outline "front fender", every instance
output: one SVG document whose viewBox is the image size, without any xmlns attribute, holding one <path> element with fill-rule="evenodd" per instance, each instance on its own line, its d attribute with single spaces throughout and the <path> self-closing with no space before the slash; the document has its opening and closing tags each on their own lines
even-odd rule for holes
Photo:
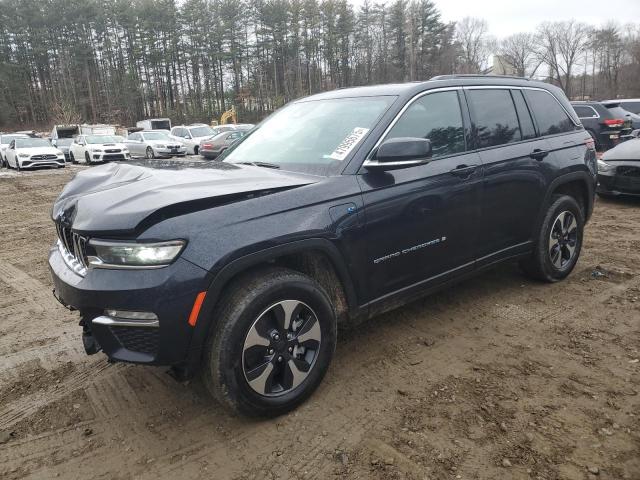
<svg viewBox="0 0 640 480">
<path fill-rule="evenodd" d="M 358 307 L 355 289 L 351 278 L 339 249 L 330 240 L 323 238 L 308 238 L 287 243 L 254 252 L 233 260 L 219 269 L 217 273 L 210 273 L 210 283 L 206 291 L 205 299 L 202 305 L 201 312 L 193 332 L 187 363 L 187 371 L 193 371 L 198 365 L 208 336 L 216 321 L 211 315 L 220 298 L 222 291 L 231 280 L 239 274 L 249 269 L 279 257 L 309 251 L 320 251 L 328 256 L 343 286 L 349 308 L 350 315 L 357 315 Z"/>
</svg>

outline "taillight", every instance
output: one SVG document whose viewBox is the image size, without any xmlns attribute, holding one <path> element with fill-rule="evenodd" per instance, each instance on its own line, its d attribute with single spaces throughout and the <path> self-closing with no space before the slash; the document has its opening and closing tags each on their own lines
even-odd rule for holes
<svg viewBox="0 0 640 480">
<path fill-rule="evenodd" d="M 204 148 L 211 148 L 214 146 L 211 144 L 206 143 L 201 146 Z"/>
<path fill-rule="evenodd" d="M 624 120 L 620 119 L 605 119 L 604 122 L 604 124 L 610 127 L 616 127 L 621 126 L 624 124 Z"/>
</svg>

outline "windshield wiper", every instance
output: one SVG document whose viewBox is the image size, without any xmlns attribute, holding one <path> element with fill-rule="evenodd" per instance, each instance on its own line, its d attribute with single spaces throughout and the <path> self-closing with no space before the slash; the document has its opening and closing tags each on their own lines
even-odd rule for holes
<svg viewBox="0 0 640 480">
<path fill-rule="evenodd" d="M 280 169 L 280 166 L 276 164 L 266 162 L 256 161 L 252 162 L 246 161 L 242 161 L 244 162 L 236 162 L 234 163 L 263 167 L 267 168 Z"/>
</svg>

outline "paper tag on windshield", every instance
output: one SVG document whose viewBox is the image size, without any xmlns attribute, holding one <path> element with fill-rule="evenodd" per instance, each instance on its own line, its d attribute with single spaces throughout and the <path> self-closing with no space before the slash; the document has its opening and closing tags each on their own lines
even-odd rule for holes
<svg viewBox="0 0 640 480">
<path fill-rule="evenodd" d="M 367 128 L 356 127 L 336 148 L 333 153 L 329 155 L 329 159 L 330 158 L 341 161 L 345 159 L 346 157 L 360 141 L 366 134 L 370 130 Z"/>
</svg>

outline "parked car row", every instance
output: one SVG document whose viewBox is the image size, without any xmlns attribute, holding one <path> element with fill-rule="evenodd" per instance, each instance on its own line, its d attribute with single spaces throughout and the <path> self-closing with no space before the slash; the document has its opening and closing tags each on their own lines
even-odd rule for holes
<svg viewBox="0 0 640 480">
<path fill-rule="evenodd" d="M 594 140 L 597 149 L 602 151 L 612 148 L 623 140 L 629 139 L 632 131 L 640 128 L 640 115 L 636 112 L 640 112 L 640 100 L 608 100 L 604 101 L 573 101 L 572 105 L 581 122 Z"/>
</svg>

